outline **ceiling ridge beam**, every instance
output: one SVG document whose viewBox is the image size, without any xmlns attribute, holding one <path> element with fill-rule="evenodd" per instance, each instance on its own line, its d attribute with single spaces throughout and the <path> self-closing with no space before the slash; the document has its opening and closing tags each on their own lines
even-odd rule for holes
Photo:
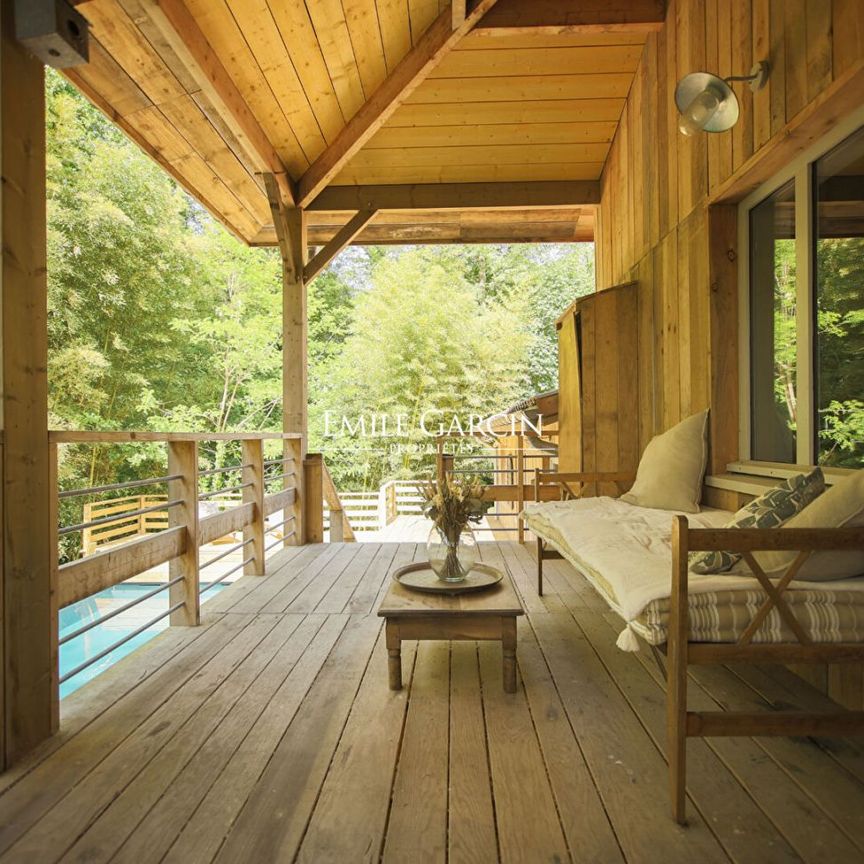
<svg viewBox="0 0 864 864">
<path fill-rule="evenodd" d="M 384 184 L 329 186 L 308 206 L 307 211 L 410 210 L 481 209 L 517 209 L 534 207 L 565 208 L 600 204 L 601 184 L 599 180 L 571 180 L 567 181 L 508 181 L 481 183 Z"/>
<path fill-rule="evenodd" d="M 308 284 L 348 245 L 361 233 L 366 226 L 376 216 L 377 210 L 364 210 L 356 213 L 333 237 L 306 265 L 304 269 L 304 282 Z"/>
<path fill-rule="evenodd" d="M 275 177 L 285 201 L 292 206 L 295 200 L 295 193 L 290 176 L 282 160 L 193 16 L 182 0 L 138 0 L 139 4 L 199 87 L 229 122 L 229 126 L 255 164 L 252 174 L 271 173 Z"/>
<path fill-rule="evenodd" d="M 475 29 L 475 33 L 490 37 L 518 35 L 557 35 L 571 33 L 646 33 L 659 31 L 664 25 L 667 5 L 665 0 L 592 0 L 592 2 L 566 3 L 559 0 L 501 0 Z"/>
<path fill-rule="evenodd" d="M 494 5 L 497 0 L 480 0 L 467 11 L 460 25 L 454 28 L 454 13 L 448 6 L 423 34 L 416 44 L 350 120 L 346 126 L 298 181 L 297 206 L 306 207 L 325 188 L 351 158 L 426 78 L 457 43 Z"/>
</svg>

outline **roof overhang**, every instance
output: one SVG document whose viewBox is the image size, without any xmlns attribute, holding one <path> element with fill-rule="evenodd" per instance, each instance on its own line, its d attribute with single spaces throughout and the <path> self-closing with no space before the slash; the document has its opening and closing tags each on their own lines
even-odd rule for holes
<svg viewBox="0 0 864 864">
<path fill-rule="evenodd" d="M 76 4 L 91 24 L 90 63 L 65 71 L 70 80 L 231 231 L 253 245 L 277 243 L 263 175 L 272 174 L 285 204 L 307 208 L 310 243 L 327 243 L 361 209 L 378 211 L 351 240 L 356 243 L 475 242 L 561 242 L 591 240 L 601 172 L 648 33 L 663 26 L 665 0 L 531 0 L 458 0 L 440 12 L 437 0 L 398 5 L 382 0 L 357 0 L 351 4 L 194 0 L 85 0 Z"/>
</svg>

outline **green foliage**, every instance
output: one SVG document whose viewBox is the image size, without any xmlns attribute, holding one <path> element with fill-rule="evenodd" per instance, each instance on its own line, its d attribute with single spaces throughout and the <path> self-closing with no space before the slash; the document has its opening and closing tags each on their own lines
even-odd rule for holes
<svg viewBox="0 0 864 864">
<path fill-rule="evenodd" d="M 821 238 L 817 244 L 817 290 L 818 313 L 817 346 L 819 434 L 820 464 L 858 468 L 864 463 L 864 323 L 864 239 L 857 237 L 843 238 Z"/>
<path fill-rule="evenodd" d="M 47 77 L 50 422 L 53 428 L 218 432 L 281 428 L 281 265 L 276 250 L 250 249 L 232 237 L 67 83 L 49 70 Z M 307 290 L 311 448 L 324 447 L 340 487 L 372 485 L 428 466 L 429 460 L 383 449 L 371 453 L 358 440 L 323 441 L 323 413 L 404 412 L 414 417 L 424 406 L 485 415 L 527 395 L 556 386 L 557 346 L 553 320 L 574 297 L 593 289 L 593 252 L 590 246 L 468 246 L 347 249 Z M 63 447 L 59 478 L 65 488 L 107 484 L 165 473 L 164 446 L 138 445 Z M 239 462 L 236 445 L 215 443 L 202 450 L 202 468 Z M 80 522 L 82 501 L 64 501 L 63 523 Z M 77 534 L 64 540 L 64 560 L 77 555 Z M 202 479 L 202 488 L 222 480 Z M 419 443 L 409 435 L 403 444 Z"/>
<path fill-rule="evenodd" d="M 320 367 L 315 389 L 310 386 L 310 433 L 314 449 L 323 449 L 337 484 L 343 488 L 373 488 L 389 478 L 412 478 L 427 472 L 433 463 L 433 442 L 419 426 L 425 411 L 436 410 L 435 423 L 454 414 L 467 423 L 470 416 L 483 417 L 533 393 L 557 386 L 557 343 L 553 319 L 575 297 L 593 288 L 592 257 L 586 248 L 455 246 L 449 247 L 412 247 L 386 253 L 371 261 L 368 287 L 357 296 L 353 314 L 339 321 L 345 344 Z M 387 414 L 393 429 L 394 418 L 405 417 L 404 433 L 393 439 L 369 436 L 373 415 Z M 338 432 L 344 415 L 356 431 L 359 418 L 364 418 L 366 433 L 326 435 L 327 430 Z"/>
<path fill-rule="evenodd" d="M 864 461 L 864 403 L 861 399 L 864 389 L 864 312 L 862 308 L 862 287 L 864 283 L 864 241 L 860 238 L 824 238 L 819 240 L 816 251 L 817 295 L 816 358 L 819 464 L 858 468 Z M 785 419 L 790 430 L 794 432 L 797 426 L 797 353 L 798 349 L 796 304 L 797 300 L 796 264 L 796 245 L 794 239 L 777 239 L 774 246 L 775 263 L 774 304 L 774 392 L 778 415 Z"/>
</svg>

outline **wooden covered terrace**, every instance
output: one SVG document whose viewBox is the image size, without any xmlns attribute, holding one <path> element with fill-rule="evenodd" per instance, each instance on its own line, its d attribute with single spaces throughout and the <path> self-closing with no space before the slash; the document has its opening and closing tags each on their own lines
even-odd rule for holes
<svg viewBox="0 0 864 864">
<path fill-rule="evenodd" d="M 415 544 L 314 544 L 277 552 L 265 577 L 247 576 L 205 605 L 200 628 L 174 627 L 64 700 L 61 732 L 1 777 L 0 861 L 234 862 L 277 861 L 492 862 L 496 861 L 711 862 L 859 861 L 864 845 L 860 782 L 863 754 L 859 744 L 839 739 L 716 739 L 692 744 L 688 827 L 680 827 L 667 815 L 663 680 L 650 654 L 624 654 L 614 645 L 620 622 L 568 563 L 550 562 L 544 597 L 535 596 L 533 556 L 525 545 L 484 542 L 483 560 L 507 567 L 528 612 L 519 629 L 517 693 L 502 692 L 500 652 L 492 643 L 420 642 L 403 647 L 403 691 L 394 693 L 387 688 L 387 654 L 377 609 L 393 568 L 426 553 Z M 770 712 L 785 708 L 830 710 L 830 700 L 784 668 L 701 668 L 693 686 L 692 705 Z"/>
<path fill-rule="evenodd" d="M 569 563 L 551 562 L 539 597 L 529 546 L 490 541 L 480 554 L 509 575 L 525 615 L 518 620 L 517 693 L 502 692 L 499 647 L 480 642 L 406 641 L 401 692 L 387 690 L 387 644 L 378 610 L 394 568 L 423 554 L 414 544 L 355 544 L 321 455 L 308 452 L 307 286 L 348 244 L 595 242 L 597 292 L 561 313 L 559 468 L 605 478 L 602 494 L 633 472 L 652 437 L 710 408 L 703 504 L 732 511 L 819 455 L 812 315 L 798 324 L 801 422 L 791 451 L 773 459 L 752 429 L 759 408 L 750 288 L 753 210 L 791 182 L 798 191 L 791 224 L 788 197 L 777 206 L 778 239 L 799 239 L 800 308 L 813 309 L 815 181 L 825 158 L 864 128 L 864 5 L 858 0 L 387 0 L 30 0 L 2 0 L 0 26 L 0 169 L 2 438 L 0 616 L 0 861 L 615 861 L 854 862 L 864 857 L 864 760 L 860 739 L 713 737 L 686 743 L 689 706 L 771 716 L 790 709 L 826 715 L 825 729 L 860 729 L 864 665 L 802 644 L 798 662 L 689 667 L 673 651 L 668 684 L 650 652 L 622 653 L 614 641 L 620 622 Z M 228 487 L 241 497 L 235 510 L 200 516 L 199 435 L 48 429 L 44 66 L 60 57 L 65 76 L 233 234 L 248 244 L 279 247 L 283 264 L 282 432 L 226 435 L 242 454 Z M 171 514 L 168 530 L 58 566 L 57 537 L 82 525 L 58 525 L 58 497 L 94 490 L 57 490 L 58 447 L 164 444 L 168 472 L 135 484 L 164 483 Z M 60 701 L 58 610 L 165 562 L 170 568 L 168 630 L 70 696 Z M 675 83 L 704 70 L 731 84 L 741 112 L 724 132 L 681 135 Z M 863 156 L 838 170 L 827 209 L 832 236 L 862 237 Z M 239 535 L 243 577 L 203 606 L 201 545 L 228 532 Z M 666 779 L 679 783 L 673 814 L 684 822 L 683 760 L 689 748 L 686 827 L 669 817 Z M 536 488 L 522 476 L 501 494 L 522 506 Z M 741 81 L 763 60 L 770 73 L 760 89 Z M 324 501 L 337 533 L 323 544 Z"/>
</svg>

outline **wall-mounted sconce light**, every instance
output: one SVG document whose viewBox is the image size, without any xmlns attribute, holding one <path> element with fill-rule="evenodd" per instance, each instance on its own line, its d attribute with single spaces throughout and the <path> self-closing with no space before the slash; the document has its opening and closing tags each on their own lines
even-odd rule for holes
<svg viewBox="0 0 864 864">
<path fill-rule="evenodd" d="M 677 85 L 675 93 L 676 105 L 680 114 L 679 131 L 688 137 L 700 131 L 713 132 L 723 132 L 733 127 L 738 120 L 739 112 L 738 100 L 730 85 L 733 81 L 747 81 L 754 92 L 764 87 L 769 75 L 769 65 L 765 60 L 754 65 L 749 76 L 730 76 L 724 79 L 706 72 L 697 72 L 686 75 Z"/>
</svg>

